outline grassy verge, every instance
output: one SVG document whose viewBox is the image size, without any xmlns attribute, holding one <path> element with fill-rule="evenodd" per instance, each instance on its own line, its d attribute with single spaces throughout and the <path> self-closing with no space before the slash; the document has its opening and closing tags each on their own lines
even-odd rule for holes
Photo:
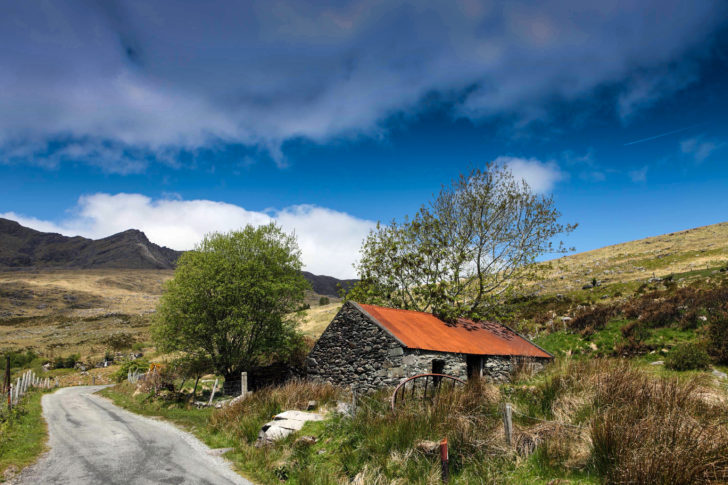
<svg viewBox="0 0 728 485">
<path fill-rule="evenodd" d="M 39 391 L 31 391 L 23 400 L 21 404 L 8 414 L 6 410 L 0 412 L 0 481 L 10 472 L 16 473 L 21 469 L 33 463 L 45 449 L 47 434 L 46 424 L 42 417 L 41 397 L 43 393 Z"/>
</svg>

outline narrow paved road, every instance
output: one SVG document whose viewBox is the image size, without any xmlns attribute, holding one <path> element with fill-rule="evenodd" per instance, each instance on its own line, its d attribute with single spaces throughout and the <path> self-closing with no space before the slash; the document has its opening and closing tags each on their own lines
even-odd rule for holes
<svg viewBox="0 0 728 485">
<path fill-rule="evenodd" d="M 120 408 L 94 393 L 104 386 L 89 386 L 64 388 L 42 397 L 43 413 L 48 425 L 50 451 L 12 482 L 22 484 L 192 484 L 252 484 L 232 471 L 224 459 L 208 454 L 209 448 L 189 434 L 181 431 L 169 424 L 134 414 Z"/>
</svg>

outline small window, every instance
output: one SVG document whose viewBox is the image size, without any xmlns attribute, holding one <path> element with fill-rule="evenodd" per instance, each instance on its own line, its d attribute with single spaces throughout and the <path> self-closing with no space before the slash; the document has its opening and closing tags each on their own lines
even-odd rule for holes
<svg viewBox="0 0 728 485">
<path fill-rule="evenodd" d="M 432 373 L 435 374 L 442 374 L 444 373 L 445 361 L 440 359 L 436 359 L 432 360 Z"/>
</svg>

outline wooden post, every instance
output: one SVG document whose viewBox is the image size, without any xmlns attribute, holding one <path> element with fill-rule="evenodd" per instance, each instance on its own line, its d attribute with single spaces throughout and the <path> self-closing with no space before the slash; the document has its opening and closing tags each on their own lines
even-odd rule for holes
<svg viewBox="0 0 728 485">
<path fill-rule="evenodd" d="M 218 379 L 216 378 L 209 400 L 208 405 L 211 405 L 217 388 L 218 383 Z"/>
<path fill-rule="evenodd" d="M 241 372 L 241 396 L 246 396 L 248 392 L 248 387 L 247 372 Z"/>
<path fill-rule="evenodd" d="M 512 424 L 512 408 L 510 403 L 506 403 L 505 405 L 503 417 L 506 443 L 510 447 L 512 444 L 512 435 L 513 431 Z"/>
<path fill-rule="evenodd" d="M 8 409 L 10 410 L 12 406 L 11 399 L 11 392 L 12 384 L 11 386 L 10 363 L 10 357 L 9 354 L 6 358 L 6 365 L 4 382 L 4 386 L 7 393 Z"/>
<path fill-rule="evenodd" d="M 441 468 L 441 474 L 443 483 L 447 483 L 449 480 L 449 454 L 447 438 L 441 439 L 440 446 Z"/>
</svg>

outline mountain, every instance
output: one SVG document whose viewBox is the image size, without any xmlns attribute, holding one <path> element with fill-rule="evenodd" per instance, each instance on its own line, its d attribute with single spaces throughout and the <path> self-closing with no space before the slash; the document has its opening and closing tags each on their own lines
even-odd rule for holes
<svg viewBox="0 0 728 485">
<path fill-rule="evenodd" d="M 181 252 L 157 245 L 149 241 L 143 232 L 132 229 L 98 240 L 94 240 L 78 236 L 69 237 L 54 233 L 45 233 L 25 227 L 14 221 L 0 218 L 0 269 L 36 268 L 91 269 L 104 268 L 139 269 L 173 269 Z"/>
<path fill-rule="evenodd" d="M 78 236 L 69 237 L 54 233 L 45 233 L 25 227 L 14 221 L 0 218 L 0 270 L 29 268 L 40 269 L 173 269 L 182 252 L 157 245 L 149 241 L 143 232 L 132 229 L 98 240 L 94 240 Z M 316 294 L 337 297 L 339 293 L 339 283 L 345 288 L 352 286 L 356 280 L 340 280 L 331 276 L 317 275 L 304 271 L 303 275 L 311 284 Z"/>
<path fill-rule="evenodd" d="M 322 295 L 337 297 L 339 296 L 339 289 L 340 287 L 347 290 L 353 286 L 358 280 L 352 279 L 341 280 L 334 277 L 322 275 L 315 275 L 309 272 L 303 271 L 302 274 L 310 283 L 315 293 Z"/>
</svg>

